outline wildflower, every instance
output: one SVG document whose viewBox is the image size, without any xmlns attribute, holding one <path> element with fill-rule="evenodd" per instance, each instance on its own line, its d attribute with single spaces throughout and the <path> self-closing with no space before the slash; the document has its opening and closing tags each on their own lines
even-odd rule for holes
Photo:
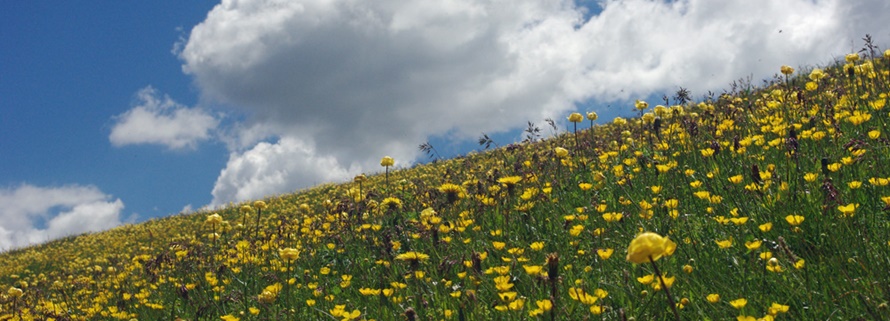
<svg viewBox="0 0 890 321">
<path fill-rule="evenodd" d="M 663 237 L 655 233 L 647 232 L 638 235 L 632 240 L 628 248 L 628 252 L 626 260 L 638 264 L 652 261 L 656 261 L 663 256 L 671 256 L 676 248 L 676 244 L 668 239 L 668 237 Z"/>
<path fill-rule="evenodd" d="M 610 258 L 614 251 L 613 249 L 609 248 L 607 249 L 599 249 L 597 250 L 597 254 L 602 260 L 606 260 Z"/>
<path fill-rule="evenodd" d="M 871 139 L 875 140 L 879 138 L 881 133 L 879 130 L 872 130 L 868 132 L 868 137 Z"/>
<path fill-rule="evenodd" d="M 786 65 L 782 65 L 780 69 L 781 73 L 787 76 L 793 74 L 794 70 L 795 69 L 791 67 Z"/>
<path fill-rule="evenodd" d="M 226 314 L 228 315 L 221 316 L 220 319 L 226 321 L 238 321 L 241 319 L 230 314 Z"/>
<path fill-rule="evenodd" d="M 733 242 L 732 238 L 730 237 L 729 239 L 723 240 L 715 240 L 715 243 L 720 247 L 718 248 L 724 249 L 728 248 L 732 246 Z"/>
<path fill-rule="evenodd" d="M 708 294 L 706 298 L 708 302 L 713 303 L 719 302 L 720 298 L 720 295 L 715 293 L 711 293 L 713 294 Z"/>
<path fill-rule="evenodd" d="M 805 266 L 805 260 L 803 259 L 799 259 L 794 263 L 794 267 L 799 270 L 799 269 L 803 269 Z"/>
<path fill-rule="evenodd" d="M 769 272 L 779 273 L 783 272 L 783 269 L 776 258 L 774 257 L 768 260 L 766 268 Z"/>
<path fill-rule="evenodd" d="M 636 109 L 641 111 L 647 109 L 649 105 L 648 104 L 647 102 L 639 100 L 636 100 L 635 103 L 635 107 Z"/>
<path fill-rule="evenodd" d="M 825 77 L 825 74 L 823 70 L 818 68 L 816 68 L 811 71 L 809 75 L 809 79 L 813 81 L 817 81 Z"/>
<path fill-rule="evenodd" d="M 589 112 L 586 114 L 586 118 L 590 121 L 594 121 L 598 119 L 598 114 L 595 112 Z"/>
<path fill-rule="evenodd" d="M 860 57 L 859 56 L 857 53 L 850 53 L 845 56 L 845 60 L 850 63 L 852 63 L 858 61 Z"/>
<path fill-rule="evenodd" d="M 728 181 L 734 184 L 738 184 L 742 182 L 743 178 L 743 176 L 741 175 L 736 175 L 731 177 L 730 178 L 729 176 Z"/>
<path fill-rule="evenodd" d="M 408 252 L 397 255 L 394 259 L 404 261 L 411 262 L 421 262 L 426 261 L 429 259 L 429 255 L 417 252 L 411 251 L 412 252 Z"/>
<path fill-rule="evenodd" d="M 10 287 L 7 292 L 8 296 L 14 298 L 22 297 L 23 295 L 23 290 L 19 288 L 15 287 Z"/>
<path fill-rule="evenodd" d="M 799 215 L 789 215 L 785 217 L 785 219 L 789 224 L 793 226 L 797 226 L 801 224 L 804 220 L 805 219 L 803 216 Z"/>
<path fill-rule="evenodd" d="M 606 213 L 602 215 L 603 219 L 607 222 L 616 222 L 620 221 L 623 217 L 623 214 L 619 213 L 609 212 L 611 213 Z"/>
<path fill-rule="evenodd" d="M 297 249 L 291 248 L 287 248 L 283 249 L 279 249 L 279 256 L 283 259 L 287 261 L 292 261 L 298 258 L 299 256 L 299 252 Z"/>
<path fill-rule="evenodd" d="M 637 281 L 642 284 L 647 285 L 653 282 L 655 278 L 655 275 L 653 274 L 648 274 L 637 278 Z"/>
<path fill-rule="evenodd" d="M 568 156 L 569 152 L 564 148 L 560 147 L 556 147 L 554 151 L 555 151 L 556 156 L 559 158 L 564 158 Z"/>
<path fill-rule="evenodd" d="M 761 246 L 762 242 L 760 240 L 757 240 L 753 241 L 749 241 L 745 243 L 745 247 L 749 250 L 755 250 L 759 248 Z"/>
<path fill-rule="evenodd" d="M 523 265 L 523 268 L 528 275 L 532 276 L 536 276 L 541 275 L 541 272 L 543 272 L 543 266 L 537 265 L 530 266 L 528 265 Z"/>
<path fill-rule="evenodd" d="M 577 113 L 572 113 L 568 116 L 568 120 L 573 123 L 577 123 L 583 121 L 584 117 L 579 113 L 575 112 Z"/>
<path fill-rule="evenodd" d="M 215 226 L 221 224 L 223 221 L 222 217 L 218 214 L 215 213 L 210 215 L 206 218 L 205 223 L 211 225 Z"/>
<path fill-rule="evenodd" d="M 850 203 L 852 204 L 842 205 L 838 206 L 837 208 L 841 213 L 843 217 L 852 217 L 855 213 L 855 209 L 860 205 L 858 204 Z"/>
<path fill-rule="evenodd" d="M 384 167 L 389 167 L 394 165 L 394 160 L 392 157 L 388 156 L 384 156 L 381 160 L 380 165 Z"/>
<path fill-rule="evenodd" d="M 539 251 L 543 249 L 544 245 L 544 243 L 542 242 L 534 242 L 530 244 L 530 248 L 535 251 Z"/>
<path fill-rule="evenodd" d="M 743 298 L 738 298 L 740 299 L 733 300 L 729 302 L 731 306 L 737 309 L 741 309 L 744 308 L 747 303 L 747 300 Z"/>
<path fill-rule="evenodd" d="M 587 191 L 590 190 L 593 186 L 592 184 L 588 183 L 580 183 L 578 184 L 579 188 L 583 191 Z"/>
<path fill-rule="evenodd" d="M 774 301 L 768 309 L 768 314 L 774 316 L 778 314 L 779 313 L 787 313 L 790 307 L 787 305 L 783 305 L 775 302 Z"/>
<path fill-rule="evenodd" d="M 572 299 L 580 302 L 584 304 L 591 305 L 595 304 L 599 298 L 597 296 L 587 293 L 582 289 L 573 287 L 569 287 L 569 294 Z"/>
</svg>

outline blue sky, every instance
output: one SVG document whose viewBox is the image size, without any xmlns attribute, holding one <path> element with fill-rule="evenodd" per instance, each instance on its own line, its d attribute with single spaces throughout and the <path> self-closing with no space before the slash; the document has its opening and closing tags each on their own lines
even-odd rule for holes
<svg viewBox="0 0 890 321">
<path fill-rule="evenodd" d="M 402 167 L 427 158 L 416 147 L 429 139 L 446 156 L 471 151 L 482 132 L 493 134 L 501 145 L 518 140 L 528 120 L 543 126 L 548 116 L 561 121 L 571 111 L 598 111 L 605 121 L 628 113 L 633 99 L 650 99 L 688 87 L 696 98 L 709 90 L 720 92 L 732 80 L 750 76 L 757 80 L 772 76 L 783 63 L 801 68 L 823 65 L 862 46 L 860 39 L 868 32 L 882 45 L 890 38 L 884 1 L 582 1 L 512 1 L 509 6 L 490 1 L 269 1 L 157 1 L 145 2 L 17 1 L 3 4 L 0 20 L 0 250 L 199 208 L 292 191 L 319 183 L 349 179 L 355 174 L 377 172 L 380 156 L 393 155 Z"/>
</svg>

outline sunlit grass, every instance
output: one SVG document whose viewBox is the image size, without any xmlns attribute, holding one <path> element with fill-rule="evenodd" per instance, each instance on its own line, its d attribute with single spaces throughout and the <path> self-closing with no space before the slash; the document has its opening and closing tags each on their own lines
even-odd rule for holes
<svg viewBox="0 0 890 321">
<path fill-rule="evenodd" d="M 594 125 L 598 115 L 569 114 L 572 130 L 542 141 L 511 145 L 464 157 L 394 171 L 391 157 L 381 160 L 381 174 L 357 177 L 352 183 L 322 186 L 254 202 L 232 205 L 218 211 L 175 216 L 5 253 L 0 258 L 0 320 L 90 320 L 94 319 L 185 320 L 483 320 L 492 319 L 599 320 L 760 320 L 890 319 L 890 220 L 890 180 L 887 95 L 890 90 L 889 51 L 878 57 L 849 55 L 835 66 L 798 72 L 785 65 L 774 80 L 759 86 L 736 82 L 727 92 L 696 103 L 681 94 L 661 105 L 637 102 L 638 117 Z M 667 253 L 663 241 L 637 244 L 629 257 L 628 245 L 642 231 L 664 236 L 676 246 Z M 492 144 L 486 135 L 479 144 Z"/>
</svg>

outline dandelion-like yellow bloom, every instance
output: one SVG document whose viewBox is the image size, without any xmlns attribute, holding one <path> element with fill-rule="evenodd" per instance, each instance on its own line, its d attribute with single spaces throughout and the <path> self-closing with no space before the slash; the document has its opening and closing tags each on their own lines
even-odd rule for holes
<svg viewBox="0 0 890 321">
<path fill-rule="evenodd" d="M 264 201 L 258 200 L 260 201 L 255 201 L 253 205 L 256 209 L 261 210 L 265 209 L 267 206 L 267 205 Z"/>
<path fill-rule="evenodd" d="M 745 307 L 747 303 L 747 300 L 744 298 L 738 298 L 740 299 L 733 300 L 729 302 L 731 306 L 737 309 L 741 309 Z"/>
<path fill-rule="evenodd" d="M 811 71 L 809 75 L 809 79 L 813 81 L 817 81 L 825 77 L 825 74 L 823 70 L 818 68 L 816 68 Z"/>
<path fill-rule="evenodd" d="M 584 117 L 579 113 L 572 113 L 568 116 L 568 120 L 573 123 L 577 123 L 583 121 Z"/>
<path fill-rule="evenodd" d="M 597 250 L 597 254 L 602 260 L 606 260 L 609 259 L 614 252 L 614 249 L 609 248 L 607 249 L 599 249 Z"/>
<path fill-rule="evenodd" d="M 708 302 L 713 303 L 719 302 L 720 298 L 720 295 L 715 293 L 711 293 L 713 294 L 708 294 L 706 298 Z"/>
<path fill-rule="evenodd" d="M 206 224 L 213 225 L 215 226 L 220 224 L 223 222 L 223 218 L 218 214 L 215 213 L 208 216 L 205 221 Z"/>
<path fill-rule="evenodd" d="M 786 222 L 787 222 L 792 226 L 797 226 L 801 224 L 805 219 L 804 216 L 798 215 L 789 215 L 785 217 Z"/>
<path fill-rule="evenodd" d="M 724 249 L 728 248 L 732 246 L 733 242 L 732 238 L 730 237 L 729 239 L 723 240 L 715 240 L 715 242 L 718 246 L 719 248 Z"/>
<path fill-rule="evenodd" d="M 564 148 L 560 147 L 556 147 L 554 150 L 557 157 L 560 158 L 564 158 L 568 156 L 569 154 L 568 150 Z"/>
<path fill-rule="evenodd" d="M 855 209 L 860 205 L 858 204 L 850 203 L 852 204 L 842 205 L 838 206 L 837 208 L 841 213 L 843 217 L 850 217 L 854 216 L 855 212 Z"/>
<path fill-rule="evenodd" d="M 411 251 L 412 252 L 408 252 L 400 254 L 395 257 L 396 260 L 407 261 L 412 262 L 425 261 L 429 259 L 429 255 L 417 252 Z"/>
<path fill-rule="evenodd" d="M 754 250 L 758 249 L 762 245 L 762 241 L 758 240 L 754 240 L 756 241 L 749 241 L 745 243 L 745 247 L 749 250 Z"/>
<path fill-rule="evenodd" d="M 7 292 L 7 295 L 12 298 L 15 298 L 22 297 L 24 292 L 23 291 L 22 289 L 15 287 L 10 287 Z"/>
<path fill-rule="evenodd" d="M 279 256 L 283 259 L 287 261 L 291 261 L 296 260 L 299 256 L 300 253 L 299 250 L 292 248 L 287 248 L 283 249 L 279 249 Z"/>
<path fill-rule="evenodd" d="M 855 53 L 850 53 L 845 56 L 845 60 L 850 63 L 852 63 L 858 61 L 860 57 L 859 54 Z"/>
<path fill-rule="evenodd" d="M 586 116 L 587 119 L 591 121 L 594 121 L 598 119 L 598 114 L 595 112 L 588 112 Z"/>
<path fill-rule="evenodd" d="M 392 157 L 388 156 L 384 156 L 381 160 L 380 165 L 384 167 L 389 167 L 394 165 L 394 160 Z"/>
<path fill-rule="evenodd" d="M 632 240 L 628 248 L 628 253 L 626 259 L 628 261 L 639 264 L 657 260 L 663 256 L 667 256 L 672 255 L 676 248 L 676 244 L 667 237 L 663 237 L 658 234 L 650 232 L 646 232 L 638 235 Z"/>
<path fill-rule="evenodd" d="M 786 65 L 782 65 L 780 69 L 781 73 L 785 75 L 790 75 L 794 73 L 794 68 Z"/>
<path fill-rule="evenodd" d="M 636 109 L 641 111 L 647 109 L 649 105 L 648 104 L 647 102 L 639 100 L 636 100 L 634 105 Z"/>
</svg>

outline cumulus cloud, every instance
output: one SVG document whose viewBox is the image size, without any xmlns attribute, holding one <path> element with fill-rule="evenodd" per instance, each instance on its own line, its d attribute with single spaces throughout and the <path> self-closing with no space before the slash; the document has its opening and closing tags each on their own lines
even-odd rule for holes
<svg viewBox="0 0 890 321">
<path fill-rule="evenodd" d="M 112 128 L 109 140 L 115 146 L 120 146 L 140 144 L 154 144 L 163 145 L 170 149 L 177 149 L 194 148 L 198 142 L 211 138 L 211 131 L 215 129 L 219 123 L 218 119 L 203 110 L 184 106 L 179 104 L 167 96 L 162 96 L 153 88 L 149 86 L 142 89 L 137 93 L 138 105 L 124 113 L 115 117 L 115 123 Z"/>
<path fill-rule="evenodd" d="M 6 250 L 43 242 L 62 237 L 86 232 L 106 230 L 121 224 L 120 214 L 124 207 L 123 202 L 103 193 L 97 187 L 75 185 L 59 187 L 40 187 L 24 184 L 15 188 L 0 189 L 0 251 Z"/>
<path fill-rule="evenodd" d="M 378 169 L 375 162 L 387 153 L 406 164 L 418 157 L 417 145 L 432 135 L 449 135 L 461 140 L 478 136 L 480 132 L 505 131 L 549 117 L 559 119 L 579 103 L 608 103 L 674 92 L 680 85 L 699 95 L 710 89 L 718 91 L 737 78 L 752 76 L 756 80 L 774 75 L 781 65 L 817 64 L 851 51 L 850 45 L 869 32 L 877 39 L 890 39 L 890 27 L 883 23 L 888 6 L 884 1 L 800 0 L 779 1 L 763 0 L 599 1 L 596 8 L 584 7 L 572 1 L 519 0 L 509 1 L 451 0 L 447 1 L 355 0 L 319 1 L 225 0 L 208 13 L 206 20 L 194 27 L 179 53 L 185 74 L 191 75 L 205 99 L 237 108 L 249 117 L 242 126 L 248 138 L 237 140 L 249 151 L 234 150 L 213 191 L 216 202 L 261 190 L 256 182 L 276 182 L 262 192 L 278 193 L 325 178 L 316 171 L 332 171 L 331 177 Z M 278 165 L 288 168 L 246 166 L 261 163 L 247 156 L 277 158 Z M 269 137 L 281 138 L 275 143 L 254 143 Z M 618 113 L 613 110 L 598 110 L 605 115 Z"/>
<path fill-rule="evenodd" d="M 325 182 L 338 181 L 349 179 L 349 171 L 343 169 L 336 159 L 330 156 L 319 156 L 312 145 L 292 137 L 285 137 L 274 143 L 263 142 L 242 153 L 232 153 L 226 167 L 221 173 L 212 192 L 214 198 L 210 206 L 221 205 L 229 201 L 239 201 L 259 198 Z"/>
</svg>

